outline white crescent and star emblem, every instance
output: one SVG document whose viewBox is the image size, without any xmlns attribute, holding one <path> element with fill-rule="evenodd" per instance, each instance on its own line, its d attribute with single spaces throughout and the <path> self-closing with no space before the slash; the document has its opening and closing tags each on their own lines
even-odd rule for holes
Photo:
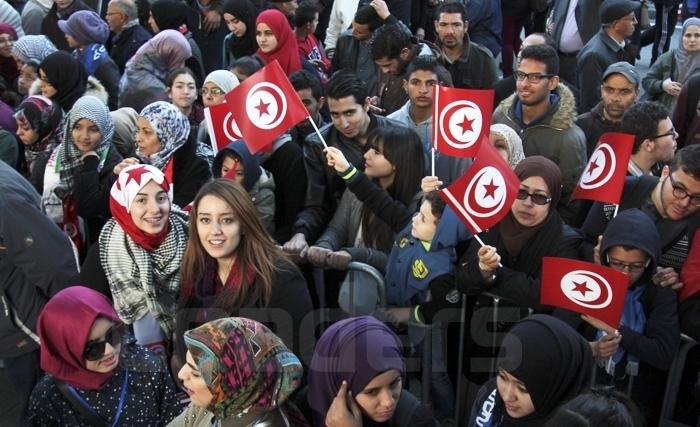
<svg viewBox="0 0 700 427">
<path fill-rule="evenodd" d="M 616 166 L 616 158 L 615 153 L 611 146 L 606 143 L 602 143 L 596 148 L 591 157 L 581 178 L 579 185 L 582 189 L 589 190 L 595 189 L 607 184 L 615 172 Z"/>
<path fill-rule="evenodd" d="M 599 309 L 607 307 L 611 303 L 613 295 L 611 286 L 607 280 L 597 273 L 585 270 L 575 270 L 566 274 L 561 280 L 560 284 L 562 292 L 570 301 L 580 306 L 592 309 Z"/>
<path fill-rule="evenodd" d="M 228 112 L 224 118 L 222 124 L 224 133 L 228 141 L 233 141 L 238 140 L 242 138 L 240 130 L 231 112 Z"/>
<path fill-rule="evenodd" d="M 253 125 L 264 130 L 270 130 L 278 127 L 285 117 L 287 110 L 287 101 L 283 92 L 277 85 L 269 82 L 260 82 L 253 86 L 248 93 L 245 106 L 247 115 Z"/>
<path fill-rule="evenodd" d="M 458 100 L 450 103 L 440 112 L 439 119 L 439 130 L 443 139 L 451 146 L 457 149 L 464 149 L 469 148 L 478 142 L 482 130 L 483 124 L 482 112 L 479 106 L 473 102 L 466 100 Z"/>
<path fill-rule="evenodd" d="M 500 171 L 496 168 L 492 166 L 486 166 L 477 173 L 467 186 L 464 197 L 464 206 L 468 213 L 476 217 L 485 218 L 493 215 L 502 209 L 506 200 L 506 185 L 505 180 Z"/>
</svg>

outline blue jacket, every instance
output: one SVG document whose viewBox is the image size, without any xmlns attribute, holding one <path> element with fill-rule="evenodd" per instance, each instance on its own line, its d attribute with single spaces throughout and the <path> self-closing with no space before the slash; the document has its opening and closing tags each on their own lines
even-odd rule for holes
<svg viewBox="0 0 700 427">
<path fill-rule="evenodd" d="M 397 236 L 388 261 L 385 276 L 387 304 L 395 306 L 408 306 L 414 303 L 420 303 L 425 301 L 427 294 L 428 287 L 433 279 L 452 272 L 457 259 L 455 248 L 458 242 L 468 238 L 469 234 L 465 227 L 450 208 L 446 207 L 437 226 L 436 232 L 427 250 L 425 243 L 415 238 L 411 234 L 412 224 L 408 224 Z"/>
</svg>

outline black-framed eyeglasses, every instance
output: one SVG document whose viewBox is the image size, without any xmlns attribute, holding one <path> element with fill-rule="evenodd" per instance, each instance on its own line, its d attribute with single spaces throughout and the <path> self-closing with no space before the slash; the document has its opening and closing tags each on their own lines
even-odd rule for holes
<svg viewBox="0 0 700 427">
<path fill-rule="evenodd" d="M 672 127 L 669 131 L 663 134 L 658 135 L 651 138 L 649 139 L 655 139 L 662 138 L 668 136 L 674 136 L 674 139 L 678 135 L 675 129 L 675 127 Z"/>
<path fill-rule="evenodd" d="M 122 323 L 114 325 L 108 330 L 103 338 L 98 340 L 89 341 L 86 343 L 83 355 L 86 360 L 91 361 L 100 360 L 104 355 L 107 342 L 114 347 L 122 342 L 122 339 L 125 333 L 125 327 Z"/>
<path fill-rule="evenodd" d="M 529 193 L 524 189 L 519 189 L 516 196 L 517 200 L 526 200 L 529 196 L 533 203 L 537 205 L 545 205 L 551 202 L 552 198 L 542 194 L 534 193 Z"/>
<path fill-rule="evenodd" d="M 544 78 L 548 79 L 554 76 L 553 74 L 531 73 L 525 73 L 520 71 L 516 71 L 515 76 L 517 81 L 522 81 L 526 79 L 531 83 L 540 83 Z"/>
<path fill-rule="evenodd" d="M 686 189 L 681 186 L 673 179 L 672 174 L 669 174 L 668 177 L 670 181 L 672 188 L 672 193 L 674 197 L 680 200 L 683 200 L 690 197 L 690 204 L 696 207 L 700 206 L 700 194 L 690 194 Z"/>
<path fill-rule="evenodd" d="M 225 92 L 219 88 L 214 87 L 210 89 L 205 87 L 206 88 L 202 88 L 200 92 L 202 96 L 206 96 L 206 95 L 210 94 L 213 96 L 220 96 L 225 94 Z"/>
<path fill-rule="evenodd" d="M 606 258 L 609 266 L 614 269 L 621 272 L 627 269 L 631 273 L 638 273 L 644 271 L 648 266 L 650 264 L 651 258 L 647 259 L 647 262 L 626 263 L 615 259 L 611 259 L 606 254 Z"/>
</svg>

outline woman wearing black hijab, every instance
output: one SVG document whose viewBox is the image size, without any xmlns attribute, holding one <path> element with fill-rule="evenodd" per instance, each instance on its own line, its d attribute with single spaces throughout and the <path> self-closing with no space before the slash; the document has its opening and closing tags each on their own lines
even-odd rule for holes
<svg viewBox="0 0 700 427">
<path fill-rule="evenodd" d="M 64 51 L 59 50 L 46 57 L 41 63 L 39 67 L 39 73 L 41 94 L 58 103 L 66 114 L 77 100 L 85 94 L 88 77 L 87 73 L 83 65 L 69 53 Z"/>
<path fill-rule="evenodd" d="M 461 259 L 457 272 L 457 286 L 460 291 L 473 296 L 474 314 L 470 323 L 480 325 L 472 329 L 479 332 L 478 336 L 468 337 L 467 347 L 469 355 L 492 358 L 496 356 L 500 332 L 507 331 L 513 322 L 528 315 L 527 308 L 536 308 L 539 304 L 542 257 L 553 256 L 577 259 L 581 238 L 577 232 L 563 223 L 556 209 L 557 204 L 561 196 L 561 175 L 558 165 L 543 156 L 530 156 L 521 161 L 514 170 L 521 182 L 517 197 L 508 215 L 495 226 L 479 235 L 485 244 L 483 247 L 474 239 Z M 479 296 L 483 291 L 502 297 L 499 305 L 497 330 L 490 333 L 492 326 L 487 329 L 486 324 L 493 321 L 494 314 L 487 308 L 492 304 L 490 298 Z M 469 380 L 482 384 L 489 376 L 484 373 L 469 373 Z M 483 347 L 485 342 L 496 344 Z"/>
<path fill-rule="evenodd" d="M 223 67 L 228 69 L 234 61 L 245 56 L 253 55 L 257 51 L 258 47 L 256 39 L 256 18 L 259 11 L 254 4 L 249 0 L 227 0 L 223 6 L 223 18 L 230 32 L 224 39 L 223 50 Z"/>
<path fill-rule="evenodd" d="M 472 410 L 468 425 L 473 426 L 508 427 L 513 426 L 542 426 L 556 408 L 576 396 L 589 390 L 592 376 L 593 358 L 589 343 L 567 324 L 551 316 L 545 315 L 532 315 L 516 324 L 503 340 L 497 363 L 498 372 L 497 377 L 485 383 L 479 391 Z"/>
</svg>

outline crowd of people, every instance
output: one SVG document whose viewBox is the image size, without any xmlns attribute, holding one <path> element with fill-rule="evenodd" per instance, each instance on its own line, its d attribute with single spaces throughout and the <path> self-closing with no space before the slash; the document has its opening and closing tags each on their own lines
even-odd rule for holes
<svg viewBox="0 0 700 427">
<path fill-rule="evenodd" d="M 696 0 L 655 1 L 655 26 L 645 28 L 650 0 L 300 0 L 0 0 L 0 343 L 0 368 L 19 410 L 17 426 L 450 426 L 457 420 L 468 426 L 651 426 L 659 423 L 668 373 L 683 339 L 700 341 L 700 193 L 700 8 Z M 519 179 L 518 195 L 503 220 L 474 237 L 438 193 L 467 172 L 474 160 L 435 152 L 435 86 L 494 90 L 495 96 L 488 140 Z M 278 62 L 310 115 L 260 151 L 251 150 L 245 139 L 219 143 L 206 122 L 206 109 L 226 103 L 226 95 L 267 64 Z M 603 265 L 626 275 L 628 283 L 620 325 L 540 303 L 544 257 L 569 258 Z M 635 136 L 619 204 L 571 199 L 601 136 L 610 131 Z M 674 410 L 675 421 L 696 422 L 700 414 L 700 356 L 690 353 Z M 645 74 L 634 64 L 645 45 L 652 45 L 652 64 Z M 678 46 L 670 46 L 680 4 L 682 29 Z"/>
</svg>

